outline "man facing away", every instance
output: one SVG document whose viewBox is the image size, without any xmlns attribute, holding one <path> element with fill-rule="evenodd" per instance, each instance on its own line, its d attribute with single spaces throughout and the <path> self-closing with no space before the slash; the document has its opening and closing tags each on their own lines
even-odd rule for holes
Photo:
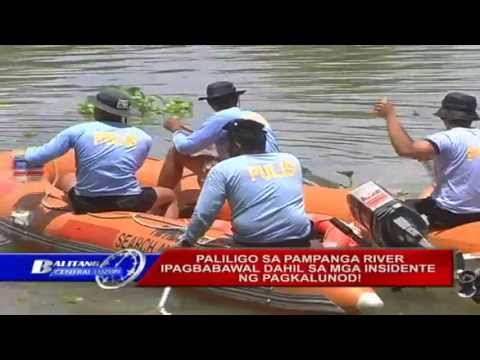
<svg viewBox="0 0 480 360">
<path fill-rule="evenodd" d="M 443 100 L 440 108 L 434 115 L 442 120 L 447 130 L 428 136 L 422 140 L 413 140 L 402 126 L 396 114 L 395 107 L 392 102 L 381 101 L 376 104 L 375 109 L 378 115 L 386 119 L 388 131 L 393 146 L 398 155 L 423 161 L 434 160 L 434 183 L 432 189 L 426 198 L 406 200 L 406 204 L 412 207 L 422 214 L 426 215 L 432 228 L 448 228 L 475 221 L 480 221 L 480 130 L 471 127 L 472 122 L 479 119 L 476 109 L 477 105 L 476 98 L 469 95 L 457 92 L 448 94 Z"/>
<path fill-rule="evenodd" d="M 266 133 L 262 124 L 251 120 L 237 119 L 225 125 L 230 145 L 231 158 L 220 162 L 212 168 L 207 177 L 189 225 L 181 240 L 185 246 L 193 245 L 209 228 L 227 199 L 232 209 L 234 241 L 243 246 L 276 247 L 308 247 L 314 234 L 313 225 L 306 213 L 304 207 L 302 170 L 299 160 L 289 153 L 266 153 Z"/>
<path fill-rule="evenodd" d="M 166 121 L 165 128 L 173 132 L 173 146 L 167 156 L 162 170 L 159 177 L 159 185 L 167 188 L 174 189 L 180 181 L 185 166 L 201 178 L 204 177 L 206 168 L 212 160 L 223 160 L 229 157 L 229 149 L 228 138 L 223 127 L 231 121 L 242 117 L 243 110 L 239 108 L 239 96 L 245 93 L 245 90 L 237 90 L 232 82 L 221 81 L 207 85 L 207 97 L 200 97 L 199 100 L 206 100 L 215 113 L 206 120 L 199 129 L 193 132 L 188 128 L 177 118 L 171 118 Z M 257 114 L 254 120 L 262 122 L 265 127 L 267 140 L 266 152 L 278 152 L 279 148 L 272 130 L 264 118 Z M 207 149 L 215 144 L 217 154 L 208 153 Z"/>
<path fill-rule="evenodd" d="M 173 218 L 178 218 L 178 208 L 175 196 L 172 190 L 159 187 L 141 187 L 136 177 L 136 173 L 147 158 L 152 142 L 151 137 L 142 130 L 127 125 L 126 118 L 137 115 L 130 107 L 129 96 L 115 89 L 106 89 L 94 96 L 88 97 L 89 102 L 95 104 L 94 121 L 75 125 L 61 132 L 45 145 L 38 147 L 29 147 L 24 154 L 25 161 L 33 166 L 41 166 L 47 162 L 63 155 L 70 149 L 74 149 L 76 162 L 76 174 L 65 174 L 59 181 L 58 187 L 67 194 L 75 214 L 83 214 L 89 212 L 124 211 L 149 212 Z"/>
</svg>

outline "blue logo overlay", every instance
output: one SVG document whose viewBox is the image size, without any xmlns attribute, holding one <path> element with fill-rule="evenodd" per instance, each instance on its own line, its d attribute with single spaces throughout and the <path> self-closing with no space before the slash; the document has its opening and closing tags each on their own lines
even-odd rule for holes
<svg viewBox="0 0 480 360">
<path fill-rule="evenodd" d="M 145 254 L 135 249 L 125 249 L 116 253 L 0 253 L 0 281 L 37 281 L 42 282 L 46 281 L 87 282 L 95 282 L 104 289 L 118 289 L 136 280 L 140 280 L 161 254 Z"/>
<path fill-rule="evenodd" d="M 100 264 L 95 278 L 98 285 L 104 289 L 118 289 L 128 284 L 136 279 L 144 269 L 146 264 L 146 258 L 143 253 L 135 249 L 126 249 L 109 256 Z"/>
</svg>

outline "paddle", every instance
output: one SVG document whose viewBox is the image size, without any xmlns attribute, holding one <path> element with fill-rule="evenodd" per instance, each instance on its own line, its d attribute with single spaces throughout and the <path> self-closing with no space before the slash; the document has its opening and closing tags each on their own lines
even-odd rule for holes
<svg viewBox="0 0 480 360">
<path fill-rule="evenodd" d="M 168 299 L 170 293 L 172 289 L 172 287 L 165 287 L 159 302 L 157 306 L 157 308 L 161 315 L 172 315 L 172 313 L 168 312 L 165 307 L 166 307 L 166 303 Z"/>
</svg>

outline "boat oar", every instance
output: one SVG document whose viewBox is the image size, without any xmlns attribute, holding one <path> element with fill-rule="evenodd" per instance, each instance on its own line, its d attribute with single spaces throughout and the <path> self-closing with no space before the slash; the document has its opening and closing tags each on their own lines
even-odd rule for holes
<svg viewBox="0 0 480 360">
<path fill-rule="evenodd" d="M 167 301 L 171 292 L 173 288 L 169 286 L 167 286 L 163 291 L 158 304 L 157 307 L 158 310 L 161 315 L 172 315 L 172 313 L 168 312 L 166 309 L 166 307 Z M 180 241 L 176 244 L 181 244 L 181 241 Z"/>
<path fill-rule="evenodd" d="M 166 309 L 166 304 L 169 296 L 172 289 L 172 287 L 165 287 L 159 302 L 157 308 L 161 315 L 172 315 L 172 313 L 168 312 Z"/>
</svg>

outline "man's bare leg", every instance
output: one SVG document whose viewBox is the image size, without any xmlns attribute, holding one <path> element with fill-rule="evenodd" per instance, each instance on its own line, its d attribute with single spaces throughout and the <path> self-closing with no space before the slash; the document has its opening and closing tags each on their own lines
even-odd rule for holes
<svg viewBox="0 0 480 360">
<path fill-rule="evenodd" d="M 179 153 L 173 146 L 168 153 L 159 176 L 158 186 L 171 189 L 175 189 L 180 182 L 183 172 L 184 166 L 197 175 L 202 175 L 205 162 L 213 158 L 206 155 L 202 155 L 193 157 Z"/>
<path fill-rule="evenodd" d="M 179 211 L 177 198 L 175 192 L 171 189 L 159 187 L 154 187 L 157 197 L 156 201 L 148 213 L 158 215 L 164 216 L 173 219 L 179 219 Z"/>
<path fill-rule="evenodd" d="M 157 185 L 164 188 L 174 189 L 180 181 L 183 173 L 183 166 L 179 160 L 179 154 L 173 146 L 169 151 L 165 159 L 162 169 L 161 169 Z"/>
<path fill-rule="evenodd" d="M 76 185 L 76 175 L 73 171 L 69 173 L 65 173 L 67 174 L 60 176 L 58 180 L 57 179 L 56 187 L 61 190 L 66 194 Z"/>
</svg>

